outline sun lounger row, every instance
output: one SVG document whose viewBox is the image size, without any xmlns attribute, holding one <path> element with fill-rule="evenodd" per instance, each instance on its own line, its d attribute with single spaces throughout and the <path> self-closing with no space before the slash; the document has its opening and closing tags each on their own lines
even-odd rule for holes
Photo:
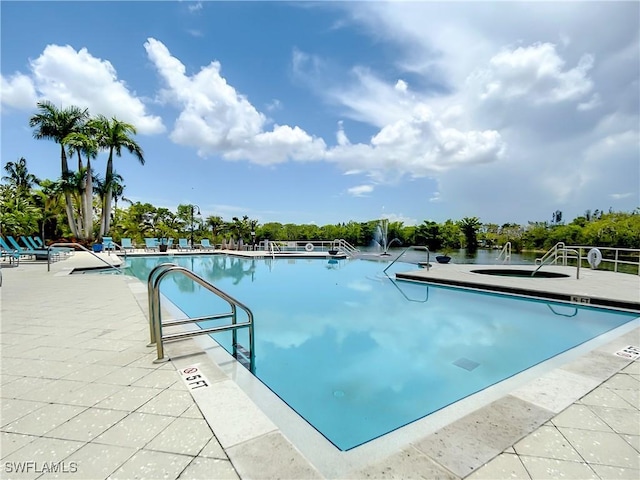
<svg viewBox="0 0 640 480">
<path fill-rule="evenodd" d="M 19 258 L 34 258 L 37 260 L 48 260 L 46 259 L 57 260 L 60 256 L 69 251 L 69 249 L 54 248 L 48 249 L 40 237 L 35 236 L 31 237 L 25 236 L 19 236 L 22 242 L 21 246 L 13 236 L 9 235 L 5 238 L 0 238 L 0 249 L 3 259 L 9 259 L 10 262 L 15 259 L 19 262 Z"/>
<path fill-rule="evenodd" d="M 151 238 L 146 237 L 145 240 L 145 245 L 144 247 L 145 251 L 158 251 L 161 245 L 166 245 L 168 250 L 174 247 L 172 238 L 165 239 Z M 177 245 L 175 247 L 179 251 L 186 251 L 194 249 L 194 246 L 190 245 L 187 238 L 180 238 Z M 215 246 L 211 244 L 209 239 L 202 239 L 200 244 L 198 244 L 201 250 L 214 250 Z M 134 248 L 131 244 L 131 240 L 123 238 L 122 241 L 123 248 L 125 248 L 125 239 L 129 247 L 127 248 Z"/>
</svg>

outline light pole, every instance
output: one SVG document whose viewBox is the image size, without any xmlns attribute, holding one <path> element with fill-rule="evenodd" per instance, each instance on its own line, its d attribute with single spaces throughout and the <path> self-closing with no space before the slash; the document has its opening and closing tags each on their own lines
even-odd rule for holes
<svg viewBox="0 0 640 480">
<path fill-rule="evenodd" d="M 191 248 L 194 248 L 194 210 L 198 209 L 197 210 L 197 215 L 201 215 L 200 208 L 198 205 L 191 204 L 190 206 L 191 218 L 191 239 L 190 237 L 191 244 Z"/>
</svg>

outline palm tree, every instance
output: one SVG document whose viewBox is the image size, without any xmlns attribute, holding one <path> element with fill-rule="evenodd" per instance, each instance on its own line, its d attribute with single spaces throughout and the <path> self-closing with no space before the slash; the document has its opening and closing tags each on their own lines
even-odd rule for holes
<svg viewBox="0 0 640 480">
<path fill-rule="evenodd" d="M 113 186 L 112 182 L 114 177 L 113 166 L 113 160 L 114 152 L 119 158 L 122 154 L 123 147 L 136 157 L 143 166 L 145 161 L 141 147 L 129 136 L 136 133 L 136 129 L 133 125 L 120 121 L 114 117 L 110 120 L 100 114 L 92 123 L 95 130 L 98 145 L 109 152 L 105 176 L 106 188 L 102 209 L 102 215 L 99 236 L 100 238 L 109 231 L 111 222 L 111 207 L 113 192 Z"/>
<path fill-rule="evenodd" d="M 49 139 L 61 145 L 61 176 L 64 181 L 69 175 L 69 171 L 65 147 L 63 141 L 65 137 L 71 133 L 78 131 L 88 118 L 88 110 L 73 106 L 59 109 L 49 101 L 41 101 L 37 103 L 38 111 L 29 121 L 29 126 L 36 129 L 33 134 L 35 139 Z M 68 223 L 73 235 L 78 237 L 78 229 L 74 217 L 72 198 L 69 192 L 65 190 L 65 203 Z"/>
<path fill-rule="evenodd" d="M 63 140 L 63 144 L 67 145 L 69 150 L 69 155 L 77 152 L 78 160 L 78 172 L 83 172 L 80 189 L 81 196 L 80 205 L 80 212 L 82 219 L 80 230 L 80 237 L 87 240 L 91 240 L 93 235 L 93 174 L 91 166 L 91 159 L 97 157 L 98 151 L 98 145 L 95 139 L 90 136 L 91 132 L 90 121 L 81 131 L 72 133 L 66 136 Z M 87 160 L 87 164 L 86 168 L 83 167 L 82 154 L 86 156 Z"/>
<path fill-rule="evenodd" d="M 482 224 L 477 217 L 465 217 L 458 222 L 460 229 L 465 237 L 466 241 L 466 248 L 471 251 L 476 250 L 478 246 L 477 235 L 478 230 L 481 228 Z"/>
<path fill-rule="evenodd" d="M 225 223 L 221 216 L 208 216 L 205 220 L 206 225 L 210 227 L 212 232 L 213 240 L 215 242 L 217 237 L 223 230 Z"/>
<path fill-rule="evenodd" d="M 9 185 L 16 189 L 16 195 L 27 194 L 31 191 L 34 184 L 38 184 L 39 180 L 36 176 L 28 172 L 25 158 L 21 157 L 17 162 L 7 162 L 4 168 L 8 175 L 2 177 L 2 180 L 7 181 Z"/>
<path fill-rule="evenodd" d="M 62 200 L 63 197 L 62 186 L 60 182 L 52 181 L 48 179 L 44 179 L 39 182 L 40 189 L 35 191 L 34 200 L 41 210 L 42 216 L 40 229 L 41 237 L 44 241 L 47 238 L 46 233 L 48 232 L 57 238 L 57 215 L 64 216 L 64 208 Z"/>
</svg>

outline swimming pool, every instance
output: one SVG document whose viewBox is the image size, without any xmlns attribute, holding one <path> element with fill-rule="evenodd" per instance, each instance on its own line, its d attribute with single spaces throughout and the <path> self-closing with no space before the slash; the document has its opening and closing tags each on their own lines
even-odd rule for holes
<svg viewBox="0 0 640 480">
<path fill-rule="evenodd" d="M 401 427 L 634 319 L 636 314 L 485 293 L 464 291 L 454 288 L 391 280 L 382 273 L 387 263 L 369 261 L 286 259 L 249 260 L 224 256 L 129 257 L 131 273 L 143 280 L 157 263 L 172 261 L 192 270 L 249 306 L 255 315 L 256 376 L 304 419 L 341 450 L 348 450 Z M 162 292 L 190 317 L 226 311 L 221 301 L 182 276 L 169 276 L 162 284 Z M 214 337 L 229 350 L 231 334 L 219 334 Z M 416 269 L 414 265 L 395 263 L 393 271 Z M 247 345 L 246 332 L 239 333 L 240 343 Z"/>
</svg>

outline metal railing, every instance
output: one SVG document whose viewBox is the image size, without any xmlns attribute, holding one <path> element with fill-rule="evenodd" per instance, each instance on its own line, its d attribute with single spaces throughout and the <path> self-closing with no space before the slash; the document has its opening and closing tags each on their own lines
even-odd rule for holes
<svg viewBox="0 0 640 480">
<path fill-rule="evenodd" d="M 111 241 L 110 244 L 116 247 L 121 251 L 124 253 L 124 260 L 126 264 L 127 258 L 127 250 L 119 244 L 117 242 Z M 112 248 L 108 248 L 107 251 L 108 254 L 110 257 Z"/>
<path fill-rule="evenodd" d="M 589 251 L 592 249 L 597 249 L 606 254 L 602 256 L 601 262 L 606 263 L 613 264 L 613 271 L 618 273 L 620 265 L 630 265 L 637 268 L 637 274 L 640 275 L 640 249 L 609 247 L 577 246 L 566 246 L 564 242 L 559 242 L 546 252 L 544 256 L 535 260 L 535 264 L 546 263 L 548 258 L 552 258 L 554 264 L 559 264 L 566 266 L 569 259 L 578 260 L 586 259 Z M 627 254 L 631 257 L 635 256 L 635 260 L 625 260 L 620 258 L 621 255 Z M 613 259 L 605 253 L 613 252 Z"/>
<path fill-rule="evenodd" d="M 70 246 L 77 247 L 84 251 L 89 253 L 96 258 L 107 265 L 109 267 L 114 269 L 121 274 L 123 273 L 119 267 L 108 262 L 104 259 L 100 257 L 93 252 L 82 245 L 74 242 L 57 242 L 52 244 L 47 247 L 48 252 L 47 257 L 47 271 L 50 272 L 51 256 L 51 251 L 56 247 L 68 247 Z"/>
<path fill-rule="evenodd" d="M 512 246 L 510 241 L 508 241 L 503 247 L 500 253 L 496 259 L 496 261 L 500 261 L 500 259 L 504 256 L 503 264 L 510 264 L 511 262 L 511 254 Z"/>
<path fill-rule="evenodd" d="M 424 246 L 408 246 L 382 271 L 386 274 L 387 270 L 401 258 L 407 251 L 412 250 L 426 250 L 426 268 L 429 269 L 430 267 L 429 263 L 430 261 L 430 252 L 428 247 Z"/>
<path fill-rule="evenodd" d="M 262 251 L 266 251 L 272 254 L 275 252 L 287 253 L 285 252 L 303 252 L 310 253 L 316 251 L 327 252 L 331 250 L 339 250 L 348 256 L 354 256 L 361 251 L 343 239 L 336 239 L 334 240 L 294 240 L 290 241 L 286 240 L 270 240 L 266 244 L 264 240 L 256 244 L 257 250 Z"/>
<path fill-rule="evenodd" d="M 535 263 L 539 265 L 531 274 L 532 278 L 544 265 L 556 264 L 559 257 L 563 259 L 563 265 L 566 266 L 566 261 L 569 253 L 577 255 L 578 260 L 576 274 L 576 279 L 579 279 L 581 263 L 582 263 L 582 257 L 581 250 L 565 247 L 563 243 L 561 242 L 543 256 L 539 263 L 537 258 Z M 558 246 L 562 244 L 561 248 Z"/>
<path fill-rule="evenodd" d="M 150 332 L 150 345 L 155 344 L 157 349 L 157 358 L 154 363 L 166 361 L 163 341 L 168 340 L 177 340 L 205 334 L 218 333 L 225 331 L 232 331 L 232 355 L 244 365 L 248 362 L 250 372 L 255 373 L 254 332 L 253 312 L 242 303 L 184 267 L 169 263 L 165 263 L 157 266 L 150 272 L 147 283 L 148 289 Z M 230 312 L 226 313 L 162 322 L 160 291 L 160 283 L 168 274 L 176 273 L 184 275 L 227 302 L 231 308 Z M 163 334 L 163 328 L 167 327 L 191 324 L 220 319 L 231 318 L 231 324 L 170 334 Z M 249 348 L 248 352 L 237 342 L 237 330 L 241 328 L 248 328 Z M 237 308 L 243 309 L 247 316 L 247 322 L 237 323 Z"/>
<path fill-rule="evenodd" d="M 336 239 L 333 243 L 333 249 L 341 250 L 351 257 L 360 253 L 360 250 L 355 247 L 345 240 L 343 239 Z"/>
</svg>

